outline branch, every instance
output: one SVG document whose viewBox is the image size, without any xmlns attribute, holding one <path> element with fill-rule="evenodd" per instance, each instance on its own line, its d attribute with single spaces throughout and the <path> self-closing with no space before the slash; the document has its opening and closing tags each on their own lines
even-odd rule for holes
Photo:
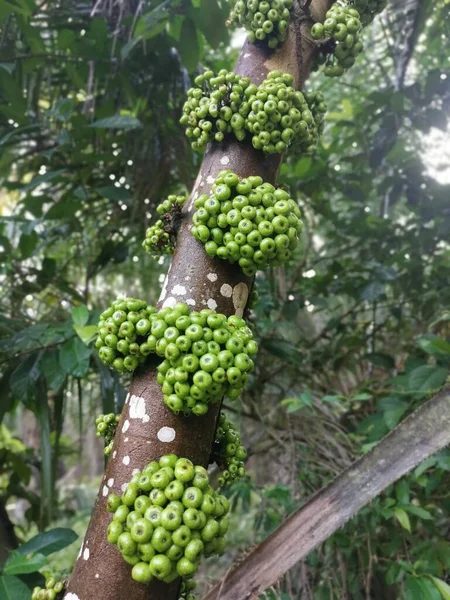
<svg viewBox="0 0 450 600">
<path fill-rule="evenodd" d="M 202 600 L 249 600 L 255 598 L 273 584 L 298 562 L 303 559 L 317 546 L 328 538 L 360 510 L 391 484 L 410 471 L 417 465 L 450 443 L 450 387 L 449 385 L 406 419 L 368 454 L 359 459 L 326 487 L 320 491 L 304 506 L 291 515 L 270 537 L 258 546 L 216 586 Z"/>
<path fill-rule="evenodd" d="M 156 382 L 156 370 L 143 367 L 133 378 L 118 427 L 115 442 L 100 489 L 89 526 L 68 587 L 69 597 L 84 600 L 120 600 L 127 597 L 136 600 L 174 600 L 178 599 L 179 579 L 169 585 L 154 579 L 147 587 L 131 580 L 129 565 L 125 563 L 117 549 L 106 541 L 106 531 L 112 516 L 106 511 L 106 499 L 110 492 L 121 494 L 121 488 L 132 476 L 134 469 L 141 469 L 148 462 L 168 453 L 189 458 L 196 464 L 207 466 L 213 442 L 215 428 L 220 406 L 211 404 L 208 414 L 202 417 L 186 417 L 172 413 L 164 404 L 160 385 Z M 282 158 L 280 154 L 266 156 L 253 148 L 250 142 L 227 141 L 223 143 L 210 144 L 206 151 L 190 200 L 186 204 L 174 256 L 161 293 L 160 304 L 168 306 L 176 301 L 187 302 L 196 310 L 212 306 L 225 315 L 243 316 L 252 281 L 243 275 L 239 267 L 222 260 L 208 258 L 203 246 L 190 233 L 193 202 L 201 193 L 208 193 L 219 171 L 225 168 L 233 170 L 240 176 L 261 175 L 266 182 L 275 183 Z M 316 51 L 310 40 L 308 23 L 302 18 L 299 28 L 292 22 L 286 42 L 275 52 L 258 45 L 245 43 L 235 69 L 240 74 L 259 84 L 272 69 L 292 74 L 298 88 L 302 87 L 309 74 Z M 322 20 L 332 0 L 313 0 L 310 8 L 315 20 Z M 298 52 L 302 59 L 299 69 Z"/>
</svg>

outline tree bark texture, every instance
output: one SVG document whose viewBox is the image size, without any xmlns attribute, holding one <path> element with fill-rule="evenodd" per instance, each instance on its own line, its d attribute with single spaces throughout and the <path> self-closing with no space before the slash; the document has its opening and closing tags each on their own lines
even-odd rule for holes
<svg viewBox="0 0 450 600">
<path fill-rule="evenodd" d="M 120 493 L 135 471 L 140 470 L 150 461 L 168 452 L 191 459 L 195 464 L 208 465 L 220 406 L 210 406 L 208 414 L 202 417 L 175 415 L 164 405 L 161 388 L 157 382 L 155 368 L 147 366 L 137 372 L 132 381 L 122 414 L 114 444 L 89 525 L 65 596 L 65 600 L 122 600 L 127 597 L 137 600 L 174 600 L 178 598 L 179 579 L 169 585 L 156 581 L 146 586 L 133 581 L 130 576 L 131 568 L 122 558 L 118 550 L 106 541 L 106 530 L 111 518 L 105 507 L 108 493 Z M 282 158 L 279 154 L 267 156 L 253 148 L 249 142 L 226 141 L 210 144 L 207 149 L 189 201 L 184 211 L 174 256 L 167 274 L 159 302 L 159 306 L 171 306 L 177 301 L 185 302 L 195 310 L 209 307 L 228 316 L 232 314 L 243 315 L 252 283 L 237 266 L 216 258 L 212 259 L 206 255 L 202 244 L 190 234 L 193 201 L 202 193 L 209 193 L 218 171 L 229 168 L 241 176 L 260 175 L 266 182 L 275 183 Z M 279 70 L 294 76 L 296 88 L 302 87 L 309 74 L 315 54 L 315 46 L 308 34 L 313 21 L 305 16 L 298 3 L 294 12 L 287 40 L 277 52 L 269 51 L 259 45 L 244 43 L 235 71 L 259 84 L 271 70 Z M 309 9 L 313 20 L 322 20 L 332 0 L 313 0 Z"/>
<path fill-rule="evenodd" d="M 260 593 L 272 585 L 287 571 L 322 542 L 328 538 L 340 527 L 391 484 L 407 473 L 424 460 L 450 443 L 450 387 L 447 387 L 411 415 L 386 437 L 369 453 L 358 460 L 326 487 L 320 491 L 303 507 L 294 513 L 266 540 L 258 546 L 215 587 L 202 600 L 247 600 L 256 599 Z"/>
</svg>

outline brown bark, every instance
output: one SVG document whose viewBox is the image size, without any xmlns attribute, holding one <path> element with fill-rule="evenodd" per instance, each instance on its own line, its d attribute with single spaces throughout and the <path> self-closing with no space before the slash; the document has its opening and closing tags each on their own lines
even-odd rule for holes
<svg viewBox="0 0 450 600">
<path fill-rule="evenodd" d="M 174 414 L 165 407 L 154 369 L 148 368 L 136 374 L 133 379 L 119 425 L 113 449 L 84 541 L 69 584 L 67 598 L 71 600 L 117 600 L 130 597 L 134 600 L 175 600 L 178 596 L 179 581 L 167 585 L 157 581 L 146 586 L 134 582 L 130 576 L 131 567 L 124 562 L 115 546 L 107 544 L 106 529 L 111 517 L 105 510 L 106 497 L 111 492 L 121 493 L 121 487 L 131 478 L 134 469 L 140 470 L 146 463 L 166 453 L 173 453 L 191 459 L 195 464 L 207 465 L 211 450 L 219 406 L 212 406 L 204 417 L 186 417 Z M 219 259 L 209 259 L 203 247 L 189 232 L 193 200 L 201 193 L 208 193 L 216 175 L 223 168 L 231 169 L 242 176 L 261 175 L 265 181 L 275 183 L 282 155 L 265 156 L 247 143 L 229 142 L 210 145 L 205 154 L 177 240 L 177 247 L 161 294 L 160 303 L 167 306 L 176 301 L 188 302 L 196 311 L 207 306 L 227 315 L 236 314 L 242 316 L 252 281 L 244 276 L 239 268 Z M 297 87 L 303 85 L 310 71 L 315 49 L 309 38 L 310 24 L 297 8 L 287 40 L 277 52 L 270 52 L 259 46 L 245 43 L 234 71 L 251 78 L 254 83 L 260 83 L 271 69 L 293 74 Z M 310 11 L 316 19 L 323 19 L 331 0 L 313 0 Z"/>
<path fill-rule="evenodd" d="M 411 470 L 421 462 L 450 443 L 450 387 L 447 387 L 411 415 L 386 437 L 369 453 L 358 460 L 326 487 L 320 491 L 303 507 L 294 513 L 266 540 L 258 546 L 213 589 L 202 600 L 247 600 L 256 599 L 260 593 L 275 583 L 287 571 L 343 525 L 363 507 L 390 485 Z"/>
</svg>

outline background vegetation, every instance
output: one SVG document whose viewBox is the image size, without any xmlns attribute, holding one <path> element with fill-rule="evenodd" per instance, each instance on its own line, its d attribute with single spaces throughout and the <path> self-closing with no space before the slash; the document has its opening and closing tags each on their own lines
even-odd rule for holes
<svg viewBox="0 0 450 600">
<path fill-rule="evenodd" d="M 156 303 L 167 264 L 152 262 L 140 244 L 161 198 L 191 187 L 200 158 L 192 154 L 178 121 L 189 81 L 203 67 L 232 68 L 242 34 L 230 34 L 225 25 L 230 4 L 225 0 L 126 0 L 68 1 L 0 0 L 0 255 L 1 259 L 0 378 L 0 547 L 13 547 L 48 527 L 68 526 L 83 535 L 103 469 L 103 454 L 93 423 L 96 413 L 120 411 L 128 381 L 105 368 L 93 352 L 92 340 L 99 312 L 118 294 L 131 294 Z M 329 108 L 323 141 L 316 156 L 288 157 L 279 179 L 298 198 L 304 218 L 303 242 L 292 265 L 256 277 L 260 300 L 252 316 L 261 346 L 256 372 L 242 400 L 228 409 L 250 447 L 250 480 L 234 485 L 229 492 L 235 507 L 228 555 L 202 571 L 203 590 L 221 578 L 226 569 L 275 528 L 295 508 L 368 449 L 446 382 L 450 357 L 450 183 L 447 121 L 450 107 L 449 0 L 393 2 L 366 32 L 366 51 L 349 73 L 336 81 L 313 75 L 308 85 L 324 92 Z M 299 599 L 450 599 L 450 547 L 448 536 L 450 508 L 450 452 L 445 449 L 387 491 L 281 581 L 266 598 Z M 79 549 L 76 543 L 49 558 L 52 568 L 68 573 Z"/>
</svg>

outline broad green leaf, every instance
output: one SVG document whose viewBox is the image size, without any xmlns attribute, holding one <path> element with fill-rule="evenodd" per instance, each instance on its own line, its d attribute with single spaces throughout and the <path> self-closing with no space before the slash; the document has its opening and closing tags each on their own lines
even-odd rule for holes
<svg viewBox="0 0 450 600">
<path fill-rule="evenodd" d="M 80 338 L 85 344 L 89 344 L 92 339 L 96 336 L 98 329 L 97 325 L 90 325 L 86 326 L 74 326 L 74 329 Z"/>
<path fill-rule="evenodd" d="M 62 386 L 67 376 L 65 372 L 61 367 L 59 359 L 59 350 L 52 348 L 46 350 L 41 362 L 41 368 L 45 376 L 48 388 L 57 392 Z"/>
<path fill-rule="evenodd" d="M 9 557 L 3 567 L 3 572 L 7 575 L 17 575 L 35 572 L 42 568 L 47 562 L 47 558 L 42 554 L 36 554 L 30 557 L 19 552 L 15 551 Z"/>
<path fill-rule="evenodd" d="M 78 536 L 72 529 L 66 528 L 54 528 L 45 532 L 40 533 L 18 548 L 18 552 L 25 555 L 29 554 L 33 554 L 37 552 L 42 555 L 47 556 L 68 546 L 77 540 Z"/>
<path fill-rule="evenodd" d="M 106 118 L 96 121 L 88 126 L 92 128 L 103 129 L 122 129 L 129 130 L 143 127 L 141 121 L 135 117 L 131 115 L 118 115 Z"/>
<path fill-rule="evenodd" d="M 9 381 L 12 392 L 17 398 L 24 402 L 35 394 L 36 383 L 41 373 L 39 364 L 40 362 L 41 354 L 34 353 L 29 355 L 26 359 L 19 363 L 18 367 L 12 373 Z"/>
<path fill-rule="evenodd" d="M 431 579 L 436 587 L 439 591 L 441 595 L 443 600 L 450 600 L 450 585 L 446 583 L 446 582 L 439 578 L 431 576 Z"/>
<path fill-rule="evenodd" d="M 28 587 L 17 577 L 10 575 L 2 575 L 0 578 L 0 596 L 1 600 L 30 600 L 30 591 Z"/>
<path fill-rule="evenodd" d="M 450 359 L 450 344 L 443 339 L 437 336 L 430 334 L 428 334 L 418 339 L 418 346 L 428 354 L 433 355 L 439 357 Z"/>
<path fill-rule="evenodd" d="M 85 305 L 81 305 L 73 308 L 71 312 L 73 322 L 77 326 L 84 326 L 87 322 L 89 318 L 89 311 Z"/>
<path fill-rule="evenodd" d="M 409 375 L 408 384 L 411 391 L 425 393 L 439 389 L 446 381 L 448 374 L 448 370 L 444 368 L 428 365 L 424 365 L 413 370 Z"/>
<path fill-rule="evenodd" d="M 200 58 L 200 52 L 197 37 L 197 30 L 194 23 L 191 18 L 186 18 L 183 22 L 181 29 L 179 42 L 178 43 L 178 47 L 183 64 L 184 64 L 189 72 L 193 72 Z"/>
<path fill-rule="evenodd" d="M 62 347 L 60 353 L 60 364 L 65 372 L 76 377 L 84 377 L 87 373 L 89 369 L 90 357 L 93 350 L 87 347 L 78 336 L 67 341 Z"/>
<path fill-rule="evenodd" d="M 45 214 L 44 218 L 48 220 L 57 219 L 68 219 L 72 218 L 75 214 L 81 207 L 81 203 L 77 200 L 70 196 L 66 196 L 51 206 Z"/>
<path fill-rule="evenodd" d="M 409 518 L 407 514 L 403 509 L 399 508 L 395 508 L 394 510 L 394 514 L 397 519 L 401 525 L 404 529 L 411 533 L 411 530 Z"/>
</svg>

